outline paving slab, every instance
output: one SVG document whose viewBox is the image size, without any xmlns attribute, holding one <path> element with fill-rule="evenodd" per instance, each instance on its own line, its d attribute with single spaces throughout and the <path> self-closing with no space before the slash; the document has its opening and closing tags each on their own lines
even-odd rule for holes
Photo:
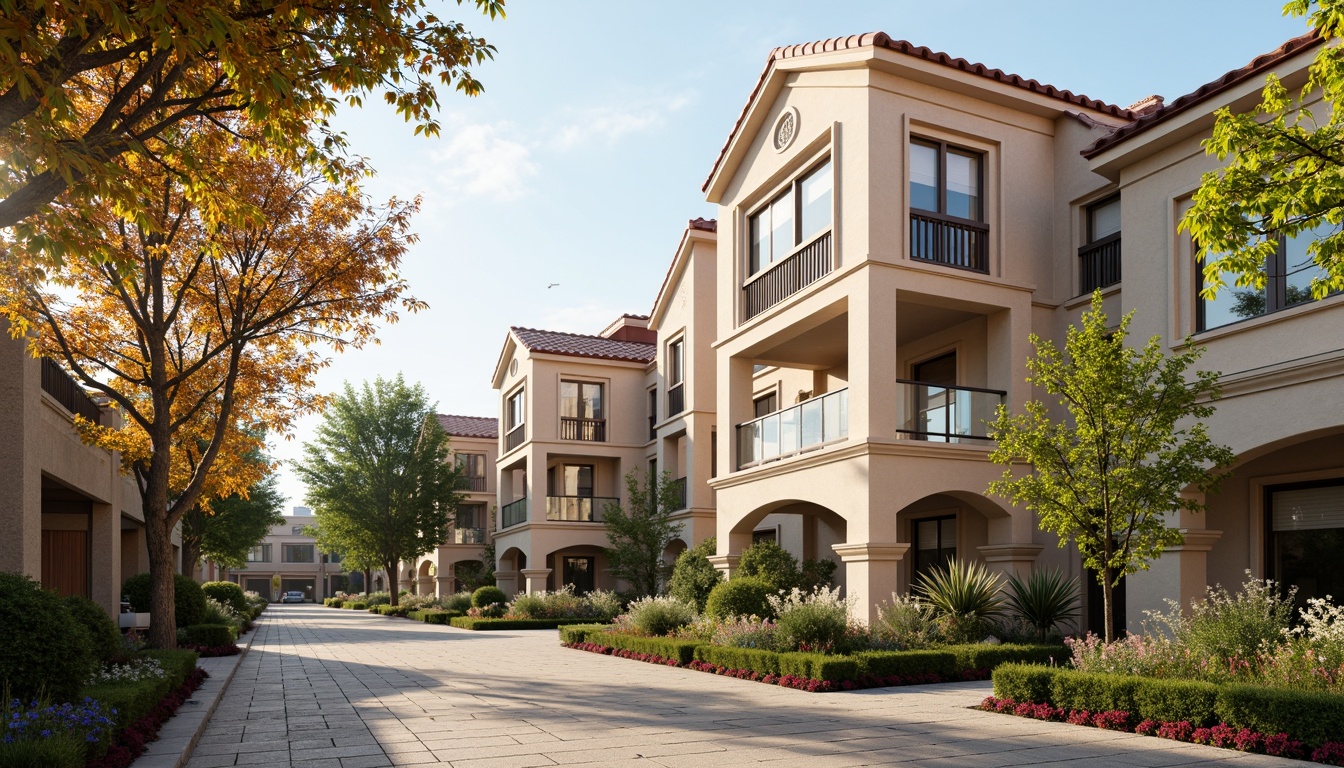
<svg viewBox="0 0 1344 768">
<path fill-rule="evenodd" d="M 282 605 L 268 609 L 197 742 L 178 757 L 190 768 L 238 765 L 355 768 L 443 764 L 459 768 L 557 766 L 661 768 L 699 768 L 728 766 L 846 768 L 861 766 L 1011 766 L 1079 764 L 1090 766 L 1189 766 L 1231 764 L 1245 768 L 1284 768 L 1308 763 L 972 710 L 991 690 L 982 682 L 816 694 L 564 649 L 554 631 L 475 632 L 313 605 Z"/>
</svg>

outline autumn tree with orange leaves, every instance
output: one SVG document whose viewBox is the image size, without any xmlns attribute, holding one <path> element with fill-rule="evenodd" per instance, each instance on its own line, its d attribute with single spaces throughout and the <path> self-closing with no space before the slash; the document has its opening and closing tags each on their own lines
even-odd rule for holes
<svg viewBox="0 0 1344 768">
<path fill-rule="evenodd" d="M 88 440 L 120 451 L 142 494 L 153 587 L 151 645 L 174 647 L 172 530 L 195 505 L 243 491 L 257 479 L 244 458 L 255 449 L 260 430 L 282 435 L 297 416 L 318 409 L 321 400 L 312 393 L 313 376 L 326 365 L 329 350 L 372 342 L 379 324 L 396 320 L 398 311 L 421 309 L 397 271 L 413 236 L 407 226 L 418 204 L 396 201 L 373 207 L 356 189 L 327 182 L 321 174 L 297 175 L 279 161 L 254 157 L 220 139 L 218 132 L 180 136 L 216 157 L 208 171 L 222 186 L 204 202 L 176 174 L 136 154 L 123 159 L 138 191 L 130 209 L 109 198 L 83 209 L 89 225 L 67 231 L 85 256 L 49 272 L 35 256 L 11 260 L 0 282 L 0 307 L 18 329 L 29 328 L 36 352 L 56 359 L 88 387 L 105 395 L 124 413 L 125 426 L 117 430 L 82 422 Z M 220 226 L 201 210 L 224 200 L 234 225 Z"/>
<path fill-rule="evenodd" d="M 0 0 L 0 185 L 0 230 L 53 259 L 86 256 L 72 232 L 81 232 L 85 207 L 111 204 L 132 212 L 141 194 L 141 178 L 125 157 L 148 158 L 174 173 L 199 204 L 198 217 L 233 212 L 210 204 L 223 199 L 228 187 L 199 145 L 175 139 L 181 131 L 222 126 L 254 154 L 276 156 L 291 167 L 318 165 L 331 177 L 351 180 L 361 169 L 344 155 L 345 137 L 326 123 L 340 105 L 359 106 L 367 96 L 382 96 L 418 133 L 437 134 L 438 86 L 475 96 L 483 89 L 471 69 L 493 56 L 495 48 L 457 22 L 439 18 L 426 0 L 398 0 L 372 3 L 347 0 L 191 0 L 187 2 L 147 2 L 137 0 Z M 504 0 L 456 0 L 493 19 L 504 15 Z"/>
</svg>

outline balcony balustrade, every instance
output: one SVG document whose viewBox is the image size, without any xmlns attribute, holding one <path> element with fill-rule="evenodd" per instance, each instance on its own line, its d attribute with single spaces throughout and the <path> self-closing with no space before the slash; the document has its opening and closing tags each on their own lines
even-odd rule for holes
<svg viewBox="0 0 1344 768">
<path fill-rule="evenodd" d="M 57 364 L 49 358 L 41 358 L 41 385 L 42 389 L 73 414 L 82 416 L 95 423 L 99 422 L 101 413 L 99 408 L 76 381 Z"/>
<path fill-rule="evenodd" d="M 989 440 L 986 425 L 996 419 L 996 408 L 1004 402 L 1006 395 L 1003 391 L 969 387 L 951 387 L 910 380 L 898 380 L 898 395 L 900 402 L 913 405 L 901 428 L 897 429 L 898 437 L 936 442 L 963 443 Z"/>
<path fill-rule="evenodd" d="M 452 532 L 452 543 L 457 544 L 485 544 L 485 529 L 481 528 L 455 528 Z"/>
<path fill-rule="evenodd" d="M 1121 282 L 1121 236 L 1118 232 L 1079 248 L 1080 293 L 1087 294 L 1098 288 L 1102 288 Z"/>
<path fill-rule="evenodd" d="M 940 264 L 988 274 L 988 225 L 929 212 L 911 212 L 911 248 L 910 255 L 912 259 Z"/>
<path fill-rule="evenodd" d="M 737 427 L 739 469 L 796 454 L 831 442 L 846 439 L 848 434 L 848 390 L 846 388 L 818 396 L 793 406 L 744 423 Z"/>
<path fill-rule="evenodd" d="M 505 448 L 506 452 L 514 449 L 521 445 L 526 439 L 526 425 L 519 425 L 505 435 Z"/>
<path fill-rule="evenodd" d="M 619 503 L 619 499 L 606 497 L 572 496 L 547 496 L 546 520 L 551 521 L 580 522 L 603 522 L 602 511 L 607 504 Z"/>
<path fill-rule="evenodd" d="M 598 442 L 606 442 L 606 419 L 594 419 L 567 417 L 561 417 L 561 439 Z"/>
<path fill-rule="evenodd" d="M 460 490 L 475 492 L 486 492 L 486 477 L 482 476 L 477 477 L 471 476 L 465 476 L 461 478 Z"/>
<path fill-rule="evenodd" d="M 745 317 L 749 319 L 776 305 L 832 271 L 832 234 L 828 231 L 778 264 L 760 274 L 743 287 Z"/>
<path fill-rule="evenodd" d="M 527 522 L 528 512 L 528 507 L 527 500 L 525 497 L 505 505 L 500 510 L 500 529 L 504 529 Z"/>
</svg>

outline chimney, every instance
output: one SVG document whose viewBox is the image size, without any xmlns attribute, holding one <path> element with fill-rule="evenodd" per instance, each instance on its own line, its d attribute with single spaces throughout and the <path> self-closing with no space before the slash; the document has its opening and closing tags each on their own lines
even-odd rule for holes
<svg viewBox="0 0 1344 768">
<path fill-rule="evenodd" d="M 1139 117 L 1147 116 L 1161 109 L 1164 105 L 1164 97 L 1154 94 L 1143 98 L 1126 108 L 1135 113 Z"/>
<path fill-rule="evenodd" d="M 625 314 L 601 331 L 600 336 L 611 340 L 647 343 L 656 343 L 657 337 L 656 332 L 648 329 L 648 316 L 641 315 Z"/>
</svg>

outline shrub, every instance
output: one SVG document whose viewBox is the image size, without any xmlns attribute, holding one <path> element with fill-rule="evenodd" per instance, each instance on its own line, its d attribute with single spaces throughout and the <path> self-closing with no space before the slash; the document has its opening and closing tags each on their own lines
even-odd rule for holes
<svg viewBox="0 0 1344 768">
<path fill-rule="evenodd" d="M 1320 745 L 1327 741 L 1344 740 L 1344 695 L 1295 691 L 1247 685 L 1228 684 L 1217 686 L 1215 709 L 1218 718 L 1235 728 L 1245 728 L 1267 734 L 1285 733 L 1310 745 Z"/>
<path fill-rule="evenodd" d="M 472 607 L 472 593 L 468 592 L 461 592 L 448 596 L 440 597 L 436 602 L 442 609 L 460 611 L 464 616 L 468 609 Z"/>
<path fill-rule="evenodd" d="M 195 646 L 202 646 L 209 647 L 224 646 L 233 644 L 236 638 L 232 627 L 224 624 L 198 624 L 185 627 L 185 644 Z"/>
<path fill-rule="evenodd" d="M 740 576 L 720 584 L 712 590 L 706 602 L 706 615 L 718 619 L 727 619 L 739 616 L 750 616 L 769 617 L 773 615 L 766 597 L 776 592 L 775 588 L 769 583 L 762 579 L 750 576 Z"/>
<path fill-rule="evenodd" d="M 507 616 L 511 618 L 541 619 L 546 618 L 584 618 L 608 621 L 621 612 L 621 602 L 614 592 L 596 591 L 581 596 L 574 593 L 572 586 L 566 585 L 563 589 L 553 592 L 540 592 L 517 596 L 509 606 Z"/>
<path fill-rule="evenodd" d="M 1173 636 L 1177 644 L 1185 648 L 1194 659 L 1212 661 L 1213 670 L 1229 670 L 1228 660 L 1254 661 L 1264 649 L 1276 647 L 1289 629 L 1292 617 L 1294 589 L 1283 597 L 1273 581 L 1249 578 L 1238 594 L 1232 595 L 1221 586 L 1209 587 L 1206 599 L 1193 603 L 1189 618 L 1182 617 L 1180 605 L 1168 600 L 1170 611 L 1165 614 L 1155 614 L 1149 620 Z"/>
<path fill-rule="evenodd" d="M 611 621 L 623 611 L 623 603 L 620 597 L 614 591 L 596 590 L 584 596 L 584 601 L 587 607 L 587 617 L 603 621 Z"/>
<path fill-rule="evenodd" d="M 459 628 L 478 631 L 483 630 L 528 630 L 553 629 L 570 624 L 583 624 L 588 621 L 584 619 L 512 619 L 465 616 L 450 618 L 449 622 L 451 626 Z"/>
<path fill-rule="evenodd" d="M 1069 656 L 1069 650 L 1063 645 L 1007 644 L 979 644 L 948 646 L 947 650 L 955 653 L 959 669 L 973 670 L 994 669 L 1005 663 L 1017 663 L 1040 664 L 1055 666 L 1062 664 Z"/>
<path fill-rule="evenodd" d="M 200 585 L 192 579 L 181 574 L 174 574 L 175 622 L 178 627 L 201 623 L 206 610 L 205 596 Z M 123 595 L 137 612 L 152 612 L 150 573 L 135 574 L 123 583 L 122 591 Z"/>
<path fill-rule="evenodd" d="M 599 636 L 604 634 L 612 628 L 608 625 L 592 624 L 575 624 L 559 627 L 559 632 L 561 643 L 570 645 L 587 642 L 603 643 L 603 638 Z"/>
<path fill-rule="evenodd" d="M 90 702 L 53 704 L 37 700 L 23 701 L 0 696 L 0 721 L 5 723 L 5 735 L 0 744 L 0 766 L 40 766 L 44 768 L 82 768 L 85 764 L 88 749 L 107 739 L 115 725 L 107 708 L 96 701 Z"/>
<path fill-rule="evenodd" d="M 696 611 L 694 605 L 674 597 L 666 596 L 651 596 L 639 599 L 630 605 L 627 612 L 620 623 L 639 634 L 654 637 L 666 636 L 694 621 L 696 617 Z"/>
<path fill-rule="evenodd" d="M 728 647 L 774 650 L 776 643 L 776 627 L 772 622 L 749 616 L 739 616 L 728 620 L 713 620 L 709 622 L 708 638 L 713 644 Z"/>
<path fill-rule="evenodd" d="M 237 616 L 247 616 L 251 610 L 251 606 L 242 589 L 238 584 L 226 581 L 213 581 L 201 584 L 202 593 L 207 597 L 229 606 Z"/>
<path fill-rule="evenodd" d="M 683 602 L 693 604 L 698 612 L 703 612 L 710 592 L 719 584 L 724 581 L 723 573 L 714 567 L 708 558 L 716 552 L 716 537 L 709 537 L 695 547 L 680 554 L 676 559 L 668 586 L 668 593 Z"/>
<path fill-rule="evenodd" d="M 950 643 L 977 642 L 984 639 L 991 631 L 993 620 L 1003 612 L 1005 601 L 1000 593 L 1001 579 L 999 575 L 990 573 L 982 563 L 952 559 L 943 567 L 936 567 L 921 577 L 915 589 L 926 600 L 933 605 L 939 616 L 943 631 Z"/>
<path fill-rule="evenodd" d="M 472 595 L 472 606 L 482 617 L 495 618 L 502 616 L 508 600 L 507 595 L 499 588 L 492 586 L 485 586 L 477 589 Z"/>
<path fill-rule="evenodd" d="M 789 590 L 799 585 L 800 577 L 798 562 L 795 556 L 772 541 L 763 541 L 754 544 L 742 553 L 738 566 L 738 576 L 758 578 L 770 586 L 772 591 Z"/>
<path fill-rule="evenodd" d="M 597 642 L 612 648 L 674 660 L 681 665 L 686 665 L 694 660 L 694 650 L 703 643 L 691 640 L 682 640 L 664 637 L 646 637 L 608 632 L 592 638 L 589 642 Z"/>
<path fill-rule="evenodd" d="M 810 594 L 804 594 L 796 587 L 786 596 L 768 595 L 767 599 L 776 618 L 776 646 L 781 650 L 830 653 L 841 649 L 849 626 L 848 616 L 853 600 L 839 598 L 840 589 L 819 588 Z"/>
<path fill-rule="evenodd" d="M 230 605 L 218 601 L 208 596 L 205 600 L 206 604 L 206 609 L 201 618 L 199 624 L 221 624 L 229 626 L 233 629 L 236 635 L 241 633 L 246 623 L 244 616 L 235 613 Z"/>
<path fill-rule="evenodd" d="M 1057 569 L 1035 569 L 1024 582 L 1015 575 L 1008 576 L 1007 608 L 1010 614 L 1033 627 L 1038 633 L 1038 640 L 1043 643 L 1047 640 L 1050 632 L 1064 622 L 1075 620 L 1079 614 L 1079 584 L 1076 578 L 1067 578 Z"/>
<path fill-rule="evenodd" d="M 813 592 L 822 587 L 828 588 L 834 586 L 834 574 L 837 568 L 836 562 L 826 558 L 808 559 L 802 561 L 799 571 L 799 588 L 805 592 Z"/>
<path fill-rule="evenodd" d="M 391 600 L 390 593 L 386 592 L 373 592 L 366 595 L 363 601 L 366 605 L 370 606 L 385 605 L 390 604 Z"/>
<path fill-rule="evenodd" d="M 903 596 L 893 593 L 891 604 L 881 603 L 877 608 L 878 617 L 871 630 L 878 639 L 894 643 L 899 649 L 906 650 L 926 649 L 942 642 L 942 630 L 937 620 L 937 613 L 932 605 L 914 596 Z"/>
<path fill-rule="evenodd" d="M 65 601 L 55 593 L 44 591 L 38 583 L 20 574 L 0 573 L 0 626 L 6 628 L 6 641 L 0 644 L 0 689 L 8 689 L 8 695 L 26 701 L 45 695 L 56 701 L 72 701 L 95 666 L 90 639 L 83 625 L 73 618 Z"/>
<path fill-rule="evenodd" d="M 1001 699 L 1009 699 L 1021 703 L 1049 703 L 1051 699 L 1052 684 L 1055 676 L 1060 670 L 1042 665 L 1022 664 L 1006 664 L 995 668 L 992 674 L 994 696 Z"/>
<path fill-rule="evenodd" d="M 943 650 L 915 650 L 913 651 L 872 651 L 859 653 L 854 656 L 861 662 L 866 673 L 875 677 L 883 678 L 896 676 L 905 677 L 924 675 L 933 675 L 946 676 L 958 671 L 957 655 L 953 651 Z"/>
<path fill-rule="evenodd" d="M 122 660 L 126 655 L 126 647 L 122 639 L 119 627 L 100 605 L 85 597 L 72 595 L 64 598 L 65 605 L 74 621 L 82 625 L 88 636 L 90 650 L 94 661 L 102 666 Z"/>
<path fill-rule="evenodd" d="M 345 602 L 340 606 L 344 609 L 362 611 L 367 610 L 368 606 L 367 603 L 360 601 L 348 601 L 350 602 Z"/>
</svg>

